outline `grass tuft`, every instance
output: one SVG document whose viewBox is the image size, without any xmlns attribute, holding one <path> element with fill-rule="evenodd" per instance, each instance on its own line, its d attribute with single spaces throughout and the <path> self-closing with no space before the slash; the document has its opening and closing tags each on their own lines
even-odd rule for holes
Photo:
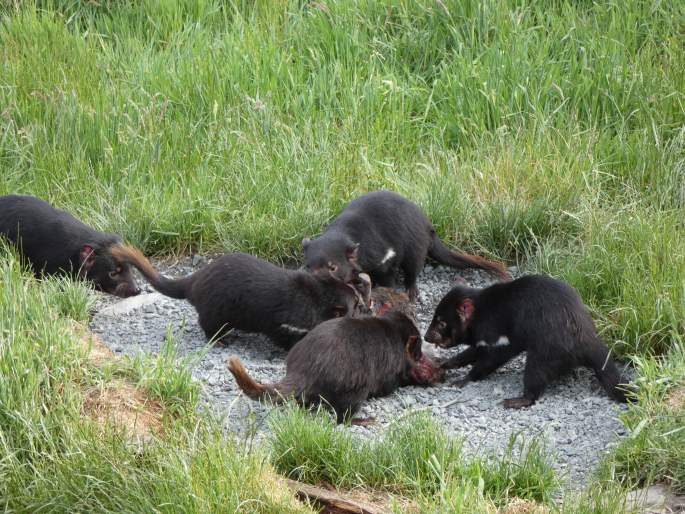
<svg viewBox="0 0 685 514">
<path fill-rule="evenodd" d="M 277 470 L 295 479 L 311 483 L 329 483 L 341 488 L 371 487 L 410 497 L 437 498 L 441 504 L 450 505 L 458 498 L 478 499 L 482 504 L 490 503 L 505 505 L 510 498 L 521 498 L 549 503 L 559 484 L 549 461 L 538 441 L 527 444 L 519 438 L 512 438 L 508 453 L 500 458 L 465 459 L 462 453 L 460 440 L 449 437 L 426 413 L 416 414 L 388 427 L 378 439 L 368 440 L 356 437 L 336 424 L 330 416 L 321 411 L 313 415 L 295 406 L 272 412 L 269 437 L 273 463 Z"/>
<path fill-rule="evenodd" d="M 37 281 L 25 272 L 11 253 L 0 247 L 0 456 L 0 508 L 4 511 L 104 512 L 178 510 L 189 512 L 235 511 L 248 501 L 254 513 L 311 512 L 296 502 L 283 486 L 272 478 L 272 472 L 257 452 L 247 453 L 224 434 L 220 426 L 207 417 L 194 415 L 191 423 L 173 423 L 174 418 L 183 412 L 195 412 L 197 396 L 196 385 L 181 373 L 162 373 L 159 366 L 171 363 L 171 350 L 152 368 L 142 363 L 139 368 L 147 388 L 167 400 L 172 397 L 184 407 L 161 416 L 163 439 L 149 433 L 143 444 L 132 444 L 129 431 L 122 429 L 121 419 L 108 421 L 104 393 L 116 387 L 117 382 L 106 382 L 107 374 L 91 366 L 85 358 L 81 332 L 67 314 L 81 319 L 86 313 L 85 289 L 59 280 Z M 121 401 L 115 389 L 109 400 Z"/>
</svg>

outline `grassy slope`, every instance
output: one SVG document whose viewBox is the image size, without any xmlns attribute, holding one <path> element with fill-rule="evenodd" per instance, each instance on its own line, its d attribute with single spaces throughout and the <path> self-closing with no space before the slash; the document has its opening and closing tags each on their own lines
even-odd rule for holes
<svg viewBox="0 0 685 514">
<path fill-rule="evenodd" d="M 89 364 L 70 318 L 84 321 L 88 316 L 89 290 L 64 280 L 39 283 L 21 271 L 16 260 L 0 247 L 0 509 L 4 512 L 179 512 L 233 512 L 248 501 L 252 505 L 251 512 L 275 513 L 288 512 L 311 512 L 295 503 L 288 492 L 265 480 L 270 469 L 260 454 L 242 452 L 223 435 L 219 425 L 195 414 L 197 396 L 187 370 L 176 371 L 165 358 L 142 365 L 123 363 L 102 369 Z M 116 375 L 132 376 L 166 407 L 162 438 L 144 446 L 131 443 L 127 436 L 112 424 L 104 428 L 84 415 L 85 390 L 111 382 Z M 162 365 L 165 369 L 165 380 L 151 381 L 149 375 L 140 371 L 145 369 L 152 373 Z M 177 384 L 176 388 L 163 387 L 171 383 Z"/>
<path fill-rule="evenodd" d="M 480 2 L 379 2 L 296 3 L 187 1 L 174 2 L 39 2 L 39 8 L 4 8 L 0 36 L 0 191 L 42 195 L 100 228 L 119 232 L 148 251 L 242 249 L 275 259 L 297 256 L 300 238 L 317 233 L 354 195 L 384 186 L 407 194 L 425 208 L 441 234 L 454 245 L 514 261 L 565 277 L 581 291 L 616 353 L 641 358 L 645 403 L 628 421 L 633 428 L 646 420 L 664 420 L 665 425 L 646 423 L 618 456 L 631 477 L 673 477 L 671 462 L 684 453 L 683 431 L 671 433 L 683 414 L 665 415 L 659 400 L 682 381 L 682 336 L 685 331 L 685 229 L 682 210 L 685 201 L 684 102 L 685 91 L 684 6 L 681 2 Z M 649 356 L 664 353 L 663 363 Z"/>
<path fill-rule="evenodd" d="M 7 9 L 0 30 L 0 192 L 20 191 L 44 196 L 102 228 L 117 231 L 148 251 L 242 249 L 276 259 L 299 255 L 299 240 L 318 232 L 351 198 L 370 189 L 389 187 L 407 194 L 426 209 L 442 235 L 454 244 L 566 276 L 594 308 L 621 353 L 667 348 L 671 332 L 683 333 L 685 264 L 683 115 L 685 55 L 681 44 L 685 10 L 681 2 L 593 4 L 584 2 L 459 2 L 445 11 L 440 2 L 339 2 L 331 5 L 279 2 L 277 9 L 258 2 L 104 2 L 98 6 L 66 1 L 41 3 L 46 11 Z"/>
</svg>

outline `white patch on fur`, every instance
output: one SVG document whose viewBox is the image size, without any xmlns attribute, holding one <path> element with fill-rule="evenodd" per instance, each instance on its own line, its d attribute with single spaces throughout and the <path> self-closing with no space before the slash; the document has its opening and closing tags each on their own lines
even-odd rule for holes
<svg viewBox="0 0 685 514">
<path fill-rule="evenodd" d="M 305 334 L 309 332 L 309 329 L 306 329 L 287 324 L 281 324 L 280 327 L 281 328 L 290 332 L 290 333 L 297 334 Z"/>
<path fill-rule="evenodd" d="M 504 335 L 499 337 L 497 341 L 493 344 L 489 344 L 485 341 L 483 340 L 479 341 L 474 345 L 477 347 L 501 347 L 509 345 L 510 343 L 509 339 L 505 336 Z"/>
<path fill-rule="evenodd" d="M 384 264 L 385 263 L 394 257 L 395 257 L 396 253 L 393 248 L 389 248 L 380 263 L 380 264 Z"/>
<path fill-rule="evenodd" d="M 497 347 L 507 346 L 511 343 L 510 342 L 507 336 L 503 335 L 499 337 L 499 339 L 495 342 L 494 346 Z"/>
</svg>

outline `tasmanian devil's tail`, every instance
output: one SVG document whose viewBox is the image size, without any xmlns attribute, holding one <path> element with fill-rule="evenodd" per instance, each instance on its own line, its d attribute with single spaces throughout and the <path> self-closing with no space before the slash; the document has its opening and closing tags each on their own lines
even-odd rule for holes
<svg viewBox="0 0 685 514">
<path fill-rule="evenodd" d="M 116 259 L 136 267 L 156 290 L 167 296 L 178 299 L 183 299 L 187 298 L 188 291 L 187 290 L 190 283 L 189 277 L 185 277 L 178 279 L 170 279 L 163 276 L 158 273 L 146 257 L 137 249 L 133 247 L 124 245 L 114 245 L 111 249 L 111 255 Z"/>
<path fill-rule="evenodd" d="M 595 351 L 591 359 L 591 366 L 597 378 L 609 396 L 616 401 L 625 403 L 627 401 L 626 394 L 626 388 L 633 389 L 632 386 L 619 386 L 621 379 L 620 373 L 615 363 L 610 357 L 608 350 L 602 342 L 605 351 Z"/>
<path fill-rule="evenodd" d="M 428 252 L 430 257 L 442 264 L 457 268 L 477 268 L 487 270 L 506 280 L 511 280 L 511 277 L 502 263 L 490 261 L 482 257 L 461 253 L 454 252 L 449 249 L 433 231 L 432 242 Z"/>
<path fill-rule="evenodd" d="M 238 357 L 232 356 L 228 361 L 228 369 L 234 377 L 239 388 L 250 398 L 254 400 L 258 400 L 267 399 L 276 403 L 280 403 L 285 400 L 284 396 L 275 385 L 263 384 L 257 382 L 250 376 Z"/>
</svg>

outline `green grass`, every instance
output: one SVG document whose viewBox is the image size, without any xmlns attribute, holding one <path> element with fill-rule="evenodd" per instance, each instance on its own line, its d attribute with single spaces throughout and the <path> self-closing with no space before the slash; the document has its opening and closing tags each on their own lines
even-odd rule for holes
<svg viewBox="0 0 685 514">
<path fill-rule="evenodd" d="M 124 355 L 123 360 L 112 365 L 105 372 L 113 376 L 122 375 L 147 390 L 152 397 L 162 402 L 165 406 L 167 411 L 179 417 L 194 417 L 200 394 L 200 384 L 192 378 L 191 370 L 205 352 L 200 352 L 179 358 L 177 352 L 177 344 L 173 339 L 171 333 L 168 333 L 158 355 L 139 354 L 132 358 Z"/>
<path fill-rule="evenodd" d="M 677 338 L 685 334 L 685 253 L 679 249 L 685 247 L 684 217 L 682 211 L 658 211 L 652 208 L 635 210 L 631 204 L 615 212 L 590 211 L 584 217 L 584 232 L 566 245 L 546 245 L 537 250 L 535 257 L 529 261 L 532 267 L 563 277 L 576 287 L 587 304 L 593 308 L 597 322 L 606 340 L 612 343 L 615 353 L 622 356 L 659 354 L 667 352 Z"/>
<path fill-rule="evenodd" d="M 101 372 L 88 364 L 73 325 L 68 318 L 82 319 L 87 315 L 88 291 L 81 286 L 61 281 L 38 282 L 23 272 L 14 258 L 2 248 L 0 258 L 0 508 L 5 512 L 182 512 L 234 511 L 246 502 L 250 503 L 252 512 L 278 513 L 308 510 L 294 508 L 287 492 L 276 493 L 278 487 L 263 480 L 268 470 L 262 454 L 245 452 L 223 434 L 219 425 L 208 418 L 194 415 L 178 419 L 176 411 L 170 409 L 161 438 L 154 438 L 142 447 L 131 443 L 127 435 L 113 425 L 103 428 L 83 415 L 84 386 L 102 382 Z M 194 405 L 186 413 L 195 412 L 198 397 L 188 382 L 177 394 Z M 163 388 L 168 378 L 157 382 Z"/>
<path fill-rule="evenodd" d="M 685 344 L 682 338 L 678 338 L 678 342 L 665 358 L 655 359 L 636 358 L 640 374 L 639 384 L 641 389 L 638 403 L 623 417 L 630 434 L 629 438 L 623 442 L 614 455 L 617 466 L 613 472 L 628 478 L 632 484 L 642 484 L 657 481 L 669 483 L 681 493 L 685 493 Z"/>
<path fill-rule="evenodd" d="M 351 0 L 326 4 L 286 1 L 274 6 L 250 2 L 79 2 L 54 0 L 5 8 L 0 29 L 0 191 L 39 194 L 100 228 L 118 232 L 148 252 L 246 250 L 278 261 L 300 257 L 300 239 L 317 234 L 354 196 L 383 186 L 406 194 L 426 210 L 443 237 L 457 247 L 537 267 L 531 258 L 550 248 L 563 257 L 551 268 L 580 288 L 622 354 L 666 351 L 671 330 L 682 334 L 685 238 L 681 212 L 685 202 L 684 142 L 685 52 L 681 46 L 685 9 L 679 2 L 648 3 L 638 0 L 617 3 L 485 1 L 441 2 Z"/>
<path fill-rule="evenodd" d="M 418 413 L 390 426 L 378 439 L 367 441 L 340 429 L 327 413 L 312 414 L 301 409 L 292 407 L 273 414 L 270 423 L 270 443 L 273 463 L 277 470 L 298 480 L 311 483 L 329 483 L 341 488 L 352 489 L 361 487 L 373 488 L 427 501 L 435 507 L 446 508 L 465 497 L 501 506 L 514 497 L 549 503 L 560 487 L 543 447 L 536 440 L 527 444 L 520 438 L 512 437 L 508 452 L 501 458 L 466 459 L 462 454 L 460 441 L 446 435 L 426 413 Z"/>
<path fill-rule="evenodd" d="M 47 0 L 0 3 L 0 194 L 16 192 L 40 195 L 102 230 L 115 231 L 150 253 L 244 250 L 276 261 L 299 258 L 301 238 L 317 234 L 354 196 L 380 187 L 397 190 L 422 205 L 448 244 L 561 277 L 577 287 L 615 355 L 636 361 L 641 400 L 624 418 L 633 434 L 606 463 L 600 485 L 563 507 L 568 512 L 620 512 L 621 487 L 661 479 L 683 489 L 682 415 L 668 411 L 661 400 L 683 383 L 685 320 L 685 3 L 507 0 L 436 2 L 425 0 L 344 0 L 333 2 L 212 0 L 165 2 Z M 253 476 L 262 466 L 258 457 L 242 456 L 209 428 L 194 432 L 176 423 L 168 440 L 142 459 L 113 434 L 103 443 L 77 424 L 80 398 L 75 385 L 105 380 L 119 373 L 144 387 L 176 415 L 202 425 L 212 422 L 193 415 L 198 393 L 187 372 L 167 372 L 177 362 L 171 341 L 160 358 L 125 362 L 110 371 L 91 370 L 71 345 L 68 318 L 86 321 L 91 300 L 88 290 L 64 280 L 35 283 L 19 271 L 16 261 L 3 259 L 0 373 L 0 496 L 9 510 L 47 510 L 134 509 L 189 494 L 190 511 L 262 498 L 258 490 L 237 487 L 230 477 L 214 488 L 207 477 L 225 465 L 238 475 Z M 484 481 L 445 479 L 449 466 L 434 470 L 421 451 L 437 452 L 440 467 L 457 447 L 429 428 L 407 462 L 379 459 L 383 466 L 359 465 L 371 450 L 342 452 L 348 443 L 322 425 L 321 436 L 332 456 L 318 456 L 316 447 L 306 449 L 297 462 L 317 463 L 308 473 L 342 483 L 388 485 L 390 480 L 419 493 L 424 511 L 479 511 L 487 497 L 498 501 L 511 493 L 487 484 L 488 468 L 456 460 Z M 544 469 L 532 467 L 533 490 L 549 487 Z M 349 474 L 337 475 L 326 467 L 346 461 Z"/>
</svg>

